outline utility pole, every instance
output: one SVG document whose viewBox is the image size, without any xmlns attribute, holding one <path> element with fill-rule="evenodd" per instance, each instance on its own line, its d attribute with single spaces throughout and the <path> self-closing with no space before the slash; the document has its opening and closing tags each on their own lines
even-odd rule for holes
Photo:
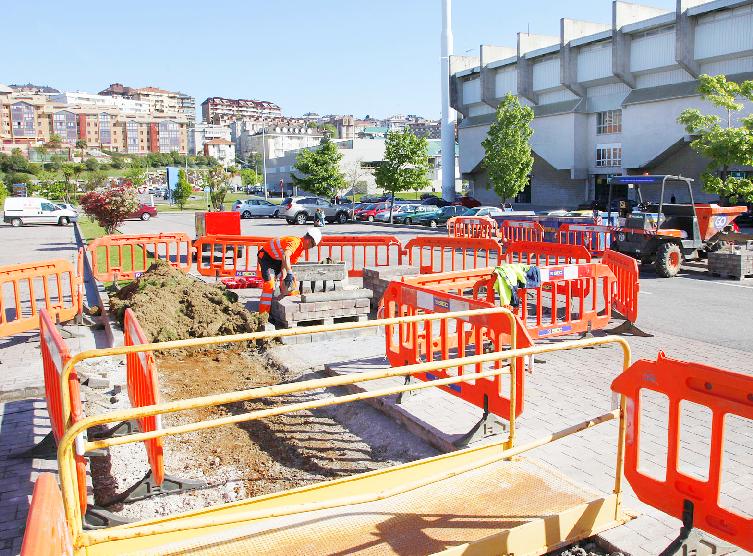
<svg viewBox="0 0 753 556">
<path fill-rule="evenodd" d="M 442 190 L 442 198 L 447 201 L 454 201 L 455 197 L 455 130 L 456 112 L 450 107 L 449 88 L 449 79 L 450 75 L 449 58 L 453 49 L 453 38 L 451 28 L 451 0 L 442 0 L 442 9 L 441 62 L 441 89 L 442 109 L 441 132 Z"/>
</svg>

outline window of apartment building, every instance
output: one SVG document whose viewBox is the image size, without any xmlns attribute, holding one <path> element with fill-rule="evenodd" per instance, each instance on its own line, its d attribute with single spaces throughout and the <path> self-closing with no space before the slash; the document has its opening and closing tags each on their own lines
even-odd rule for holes
<svg viewBox="0 0 753 556">
<path fill-rule="evenodd" d="M 622 149 L 621 144 L 598 144 L 596 150 L 596 167 L 620 167 L 622 164 Z"/>
<path fill-rule="evenodd" d="M 174 151 L 179 151 L 179 125 L 173 121 L 168 120 L 159 122 L 159 151 L 163 153 L 168 153 Z"/>
<path fill-rule="evenodd" d="M 14 137 L 35 137 L 35 110 L 32 105 L 24 102 L 18 102 L 11 105 L 11 123 Z"/>
<path fill-rule="evenodd" d="M 139 153 L 139 133 L 138 124 L 134 121 L 128 121 L 126 125 L 126 151 L 129 153 Z"/>
<path fill-rule="evenodd" d="M 611 110 L 609 111 L 601 112 L 597 113 L 597 134 L 605 134 L 618 133 L 622 132 L 622 125 L 621 110 Z"/>
<path fill-rule="evenodd" d="M 112 140 L 111 128 L 110 123 L 110 115 L 106 113 L 99 113 L 99 122 L 100 130 L 99 128 L 100 144 L 111 144 Z"/>
<path fill-rule="evenodd" d="M 70 144 L 74 144 L 78 138 L 76 117 L 72 112 L 66 111 L 60 111 L 53 114 L 53 133 L 59 135 L 64 142 Z"/>
</svg>

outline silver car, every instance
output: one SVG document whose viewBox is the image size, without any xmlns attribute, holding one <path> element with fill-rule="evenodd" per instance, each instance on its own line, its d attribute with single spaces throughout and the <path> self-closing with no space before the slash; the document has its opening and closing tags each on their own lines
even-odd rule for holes
<svg viewBox="0 0 753 556">
<path fill-rule="evenodd" d="M 278 216 L 280 212 L 280 206 L 272 203 L 264 199 L 248 199 L 235 204 L 234 211 L 239 212 L 242 219 L 246 219 L 256 217 L 265 217 L 274 218 Z"/>
<path fill-rule="evenodd" d="M 393 208 L 392 214 L 393 216 L 393 221 L 396 222 L 400 215 L 403 215 L 410 212 L 415 212 L 419 204 L 396 204 Z M 386 209 L 385 211 L 377 213 L 375 217 L 375 221 L 385 222 L 389 222 L 390 218 L 390 211 Z"/>
<path fill-rule="evenodd" d="M 346 206 L 333 204 L 326 200 L 318 197 L 291 197 L 284 199 L 280 207 L 279 216 L 285 218 L 289 224 L 297 224 L 302 225 L 309 221 L 313 221 L 316 210 L 320 208 L 324 211 L 325 219 L 329 221 L 343 224 L 347 222 L 351 217 L 350 209 Z"/>
</svg>

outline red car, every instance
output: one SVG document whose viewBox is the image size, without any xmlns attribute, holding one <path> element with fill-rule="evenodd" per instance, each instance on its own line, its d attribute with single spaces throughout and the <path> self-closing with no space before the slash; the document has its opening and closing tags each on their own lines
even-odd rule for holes
<svg viewBox="0 0 753 556">
<path fill-rule="evenodd" d="M 459 198 L 452 204 L 463 206 L 467 208 L 474 208 L 478 207 L 483 204 L 471 196 L 466 195 Z"/>
<path fill-rule="evenodd" d="M 354 217 L 358 220 L 365 220 L 370 222 L 374 221 L 377 213 L 389 208 L 389 203 L 378 203 L 358 212 Z"/>
<path fill-rule="evenodd" d="M 150 205 L 144 204 L 140 204 L 137 210 L 132 213 L 128 218 L 131 219 L 139 219 L 143 221 L 147 221 L 152 217 L 157 217 L 157 208 Z"/>
</svg>

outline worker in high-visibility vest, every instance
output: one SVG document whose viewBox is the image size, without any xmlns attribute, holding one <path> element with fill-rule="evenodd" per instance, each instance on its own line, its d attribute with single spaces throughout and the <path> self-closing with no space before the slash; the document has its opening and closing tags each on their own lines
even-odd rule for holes
<svg viewBox="0 0 753 556">
<path fill-rule="evenodd" d="M 268 244 L 259 249 L 258 260 L 264 282 L 259 305 L 259 313 L 269 313 L 277 279 L 281 279 L 280 288 L 282 296 L 287 295 L 295 289 L 295 278 L 292 271 L 292 265 L 296 263 L 305 250 L 311 249 L 319 244 L 322 238 L 321 232 L 315 228 L 310 228 L 303 237 L 285 236 L 270 240 Z"/>
</svg>

